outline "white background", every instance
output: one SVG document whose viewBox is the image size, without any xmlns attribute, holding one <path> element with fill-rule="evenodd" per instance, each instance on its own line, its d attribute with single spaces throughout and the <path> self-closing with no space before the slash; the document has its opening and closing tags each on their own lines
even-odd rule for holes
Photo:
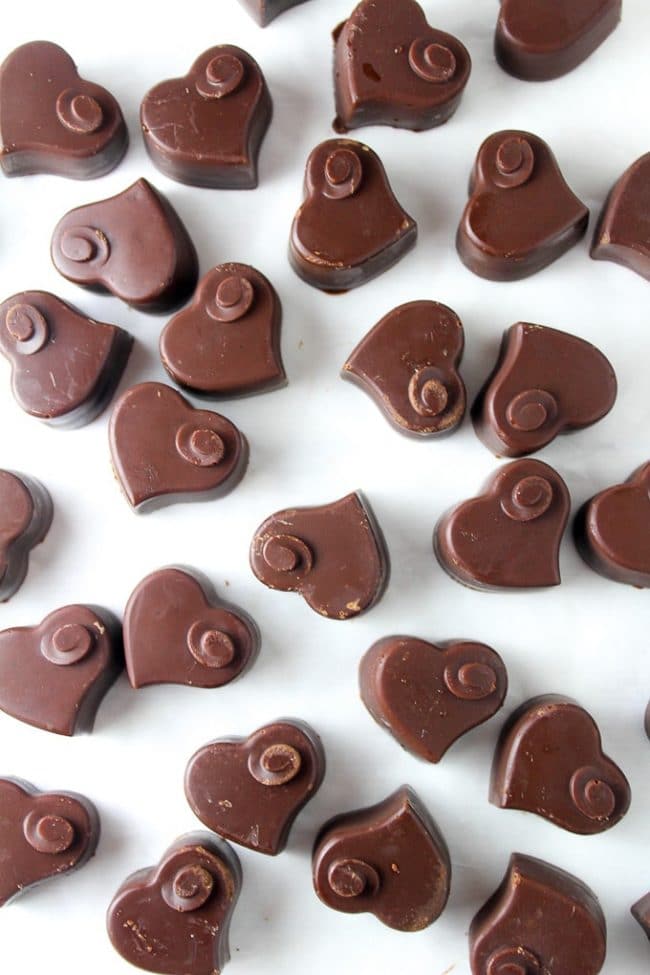
<svg viewBox="0 0 650 975">
<path fill-rule="evenodd" d="M 185 763 L 197 747 L 218 736 L 244 734 L 281 715 L 310 721 L 323 738 L 329 760 L 326 782 L 294 826 L 287 851 L 275 859 L 241 850 L 246 882 L 232 925 L 232 975 L 418 972 L 468 974 L 467 928 L 473 915 L 500 881 L 512 849 L 544 858 L 586 880 L 601 900 L 609 924 L 607 975 L 641 975 L 649 970 L 650 948 L 628 909 L 650 886 L 648 827 L 650 748 L 641 721 L 650 690 L 649 594 L 602 579 L 580 562 L 569 537 L 561 547 L 562 587 L 530 594 L 479 594 L 448 579 L 432 557 L 433 524 L 449 505 L 474 494 L 498 463 L 476 438 L 468 421 L 448 440 L 415 442 L 393 431 L 369 398 L 338 375 L 356 341 L 390 308 L 409 299 L 434 298 L 454 307 L 466 327 L 466 353 L 462 369 L 471 400 L 494 361 L 503 329 L 521 319 L 563 328 L 595 342 L 613 362 L 621 386 L 611 416 L 586 432 L 559 439 L 538 455 L 564 475 L 575 506 L 649 459 L 650 284 L 626 269 L 589 260 L 587 240 L 550 268 L 519 284 L 481 281 L 462 266 L 452 245 L 475 152 L 485 136 L 502 127 L 527 128 L 548 140 L 572 189 L 597 214 L 610 186 L 630 163 L 647 150 L 650 10 L 645 0 L 625 0 L 624 23 L 587 63 L 557 82 L 530 85 L 505 75 L 492 58 L 492 35 L 499 5 L 493 0 L 428 0 L 429 22 L 460 37 L 472 52 L 473 73 L 460 110 L 445 127 L 422 134 L 372 127 L 357 134 L 381 154 L 397 197 L 420 224 L 418 246 L 396 267 L 360 290 L 332 298 L 298 281 L 285 260 L 289 226 L 301 197 L 304 162 L 313 145 L 332 136 L 331 29 L 351 11 L 351 0 L 314 0 L 287 13 L 262 32 L 234 0 L 169 5 L 116 1 L 99 7 L 34 0 L 2 10 L 2 50 L 39 37 L 58 42 L 71 53 L 83 75 L 112 89 L 124 110 L 133 143 L 125 160 L 111 175 L 88 184 L 45 176 L 0 180 L 0 298 L 25 289 L 49 289 L 95 317 L 127 327 L 137 342 L 120 389 L 142 380 L 165 378 L 156 347 L 165 318 L 136 313 L 112 297 L 92 295 L 60 278 L 49 263 L 49 236 L 58 219 L 72 206 L 108 197 L 144 175 L 170 197 L 197 244 L 202 272 L 223 261 L 247 261 L 271 277 L 285 308 L 282 349 L 290 384 L 282 391 L 215 405 L 244 430 L 252 448 L 250 470 L 233 494 L 210 505 L 177 505 L 142 516 L 131 512 L 110 472 L 106 415 L 79 431 L 57 431 L 21 413 L 9 391 L 9 367 L 0 362 L 0 466 L 39 476 L 52 492 L 57 513 L 47 541 L 34 552 L 26 584 L 0 611 L 0 627 L 35 623 L 54 608 L 72 601 L 101 603 L 120 615 L 132 589 L 145 574 L 168 563 L 187 563 L 207 573 L 220 593 L 248 610 L 260 624 L 264 643 L 256 667 L 235 685 L 212 691 L 165 686 L 133 691 L 123 676 L 107 694 L 91 736 L 61 739 L 1 715 L 2 769 L 45 788 L 86 792 L 98 805 L 104 830 L 96 858 L 79 873 L 30 892 L 0 912 L 0 967 L 20 975 L 130 972 L 104 935 L 104 909 L 126 874 L 155 862 L 175 836 L 198 826 L 181 789 Z M 336 914 L 319 903 L 311 886 L 310 851 L 315 831 L 331 814 L 377 801 L 407 781 L 429 806 L 448 842 L 454 867 L 449 907 L 435 925 L 418 934 L 397 934 L 369 916 Z M 261 153 L 260 187 L 255 193 L 199 190 L 170 182 L 148 162 L 138 130 L 138 103 L 154 82 L 184 73 L 202 50 L 218 43 L 240 44 L 260 61 L 274 98 L 275 116 Z M 495 809 L 487 800 L 489 769 L 498 730 L 507 714 L 529 696 L 547 692 L 571 694 L 592 713 L 601 728 L 605 749 L 625 771 L 632 785 L 632 807 L 621 824 L 601 836 L 577 837 L 529 814 Z M 398 631 L 436 641 L 466 636 L 489 643 L 504 656 L 511 684 L 504 712 L 457 743 L 438 767 L 420 763 L 373 723 L 357 696 L 359 657 L 375 639 Z M 279 507 L 325 503 L 359 487 L 364 491 L 384 531 L 392 561 L 392 580 L 383 601 L 363 618 L 343 623 L 320 619 L 298 596 L 271 592 L 257 582 L 248 567 L 248 546 L 256 525 Z"/>
</svg>

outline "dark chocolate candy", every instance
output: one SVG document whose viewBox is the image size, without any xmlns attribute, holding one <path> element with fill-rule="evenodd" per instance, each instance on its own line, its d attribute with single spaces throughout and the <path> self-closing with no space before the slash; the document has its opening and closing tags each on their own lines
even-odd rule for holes
<svg viewBox="0 0 650 975">
<path fill-rule="evenodd" d="M 546 0 L 502 0 L 495 36 L 495 52 L 497 60 L 503 69 L 516 77 L 530 81 L 543 81 L 557 78 L 571 71 L 591 55 L 615 28 L 621 17 L 622 0 L 555 0 L 551 3 Z"/>
<path fill-rule="evenodd" d="M 650 739 L 650 700 L 646 709 L 644 720 L 644 726 L 648 739 Z"/>
<path fill-rule="evenodd" d="M 118 622 L 107 610 L 85 605 L 69 605 L 51 612 L 39 625 L 0 630 L 0 710 L 30 725 L 62 735 L 71 736 L 78 732 L 91 731 L 101 700 L 122 669 L 123 663 L 121 629 Z"/>
<path fill-rule="evenodd" d="M 110 419 L 109 436 L 113 467 L 127 499 L 133 508 L 140 509 L 154 500 L 160 505 L 202 496 L 206 499 L 223 496 L 239 483 L 247 467 L 248 447 L 245 438 L 234 424 L 219 414 L 205 410 L 196 410 L 181 394 L 163 383 L 145 382 L 127 389 L 117 400 Z"/>
<path fill-rule="evenodd" d="M 437 764 L 455 740 L 491 717 L 502 707 L 507 689 L 507 673 L 501 657 L 487 645 L 468 641 L 453 641 L 436 645 L 408 636 L 392 636 L 377 640 L 361 659 L 359 674 L 361 699 L 374 719 L 395 737 L 403 747 L 424 760 Z"/>
<path fill-rule="evenodd" d="M 136 871 L 121 885 L 109 907 L 107 917 L 108 934 L 115 950 L 131 964 L 147 971 L 167 975 L 218 975 L 230 958 L 229 941 L 230 922 L 242 886 L 242 870 L 237 855 L 227 843 L 207 833 L 198 832 L 180 836 L 165 853 L 158 865 Z"/>
<path fill-rule="evenodd" d="M 163 81 L 148 92 L 141 105 L 140 120 L 146 148 L 154 164 L 170 178 L 192 185 L 211 188 L 252 189 L 258 185 L 257 160 L 261 144 L 272 117 L 272 102 L 264 77 L 256 61 L 240 47 L 221 45 L 209 49 L 198 57 L 186 76 Z"/>
<path fill-rule="evenodd" d="M 490 802 L 499 807 L 532 812 L 573 833 L 589 835 L 603 832 L 618 823 L 627 811 L 630 803 L 630 787 L 623 773 L 602 750 L 600 731 L 591 715 L 571 699 L 558 695 L 544 695 L 528 700 L 512 714 L 502 730 L 495 752 L 490 785 Z"/>
<path fill-rule="evenodd" d="M 417 224 L 400 206 L 393 193 L 379 157 L 366 145 L 349 139 L 332 139 L 318 145 L 308 157 L 304 186 L 305 200 L 297 212 L 292 226 L 290 244 L 290 259 L 295 272 L 311 285 L 326 291 L 339 292 L 359 286 L 394 265 L 416 242 Z"/>
<path fill-rule="evenodd" d="M 48 490 L 36 479 L 12 471 L 0 470 L 0 602 L 6 601 L 19 589 L 25 578 L 28 568 L 29 554 L 32 549 L 43 541 L 49 530 L 53 515 L 53 506 Z"/>
<path fill-rule="evenodd" d="M 40 792 L 32 785 L 14 778 L 0 778 L 0 860 L 2 867 L 0 874 L 0 907 L 20 895 L 27 889 L 47 880 L 80 868 L 94 855 L 99 840 L 100 824 L 96 810 L 89 800 L 78 794 Z"/>
<path fill-rule="evenodd" d="M 472 408 L 472 417 L 477 436 L 498 456 L 518 457 L 538 450 L 550 443 L 557 434 L 578 430 L 593 424 L 604 417 L 613 407 L 617 393 L 616 374 L 606 357 L 591 343 L 565 332 L 539 325 L 519 322 L 505 331 L 497 364 L 479 394 Z"/>
<path fill-rule="evenodd" d="M 94 290 L 107 291 L 131 305 L 146 311 L 164 311 L 182 303 L 194 290 L 198 275 L 197 254 L 185 228 L 169 201 L 144 179 L 140 179 L 117 196 L 70 210 L 59 222 L 52 237 L 51 254 L 55 267 L 68 280 Z"/>
<path fill-rule="evenodd" d="M 214 741 L 199 749 L 189 761 L 185 776 L 185 791 L 189 804 L 202 823 L 225 838 L 253 850 L 272 855 L 280 853 L 286 845 L 293 822 L 301 810 L 319 789 L 325 775 L 325 754 L 319 737 L 306 723 L 283 719 L 262 727 L 246 738 L 231 738 Z"/>
<path fill-rule="evenodd" d="M 17 176 L 36 173 L 49 173 L 79 179 L 87 179 L 101 176 L 113 169 L 121 160 L 128 146 L 128 134 L 120 108 L 114 97 L 104 88 L 81 78 L 70 56 L 58 45 L 43 40 L 22 45 L 8 56 L 0 68 L 0 164 L 6 176 Z"/>
<path fill-rule="evenodd" d="M 313 880 L 316 893 L 328 907 L 350 914 L 368 912 L 390 928 L 413 933 L 428 927 L 443 911 L 449 894 L 451 866 L 446 843 L 429 813 L 411 788 L 403 786 L 387 798 L 373 806 L 334 817 L 323 826 L 316 840 L 313 855 Z"/>
<path fill-rule="evenodd" d="M 650 588 L 650 461 L 637 469 L 626 482 L 607 488 L 596 495 L 581 508 L 574 523 L 574 535 L 578 549 L 586 563 L 595 571 L 608 578 L 640 588 Z"/>
<path fill-rule="evenodd" d="M 49 293 L 30 290 L 13 296 L 0 305 L 0 351 L 12 365 L 12 389 L 15 399 L 24 411 L 57 426 L 75 427 L 90 422 L 107 406 L 115 391 L 130 355 L 133 339 L 129 333 L 115 325 L 97 322 L 85 316 L 77 309 Z"/>
<path fill-rule="evenodd" d="M 366 125 L 382 124 L 419 131 L 444 124 L 457 109 L 471 71 L 471 59 L 465 46 L 454 36 L 429 26 L 423 8 L 414 0 L 402 0 L 398 5 L 392 0 L 361 0 L 347 20 L 334 31 L 334 77 L 337 117 L 334 122 L 335 131 L 342 132 Z"/>
<path fill-rule="evenodd" d="M 470 196 L 459 225 L 456 242 L 459 255 L 468 268 L 481 277 L 499 281 L 519 280 L 537 272 L 558 258 L 583 237 L 587 228 L 589 211 L 569 188 L 548 145 L 536 135 L 524 131 L 508 130 L 495 133 L 486 139 L 480 148 L 470 181 Z"/>
<path fill-rule="evenodd" d="M 207 688 L 219 687 L 229 683 L 241 674 L 256 657 L 259 646 L 259 631 L 250 617 L 219 599 L 207 581 L 194 572 L 175 567 L 167 567 L 152 573 L 141 581 L 130 596 L 125 610 L 123 624 L 126 669 L 131 685 L 136 688 L 154 684 L 174 683 Z"/>
<path fill-rule="evenodd" d="M 395 308 L 378 323 L 358 344 L 344 365 L 341 375 L 354 381 L 372 397 L 390 422 L 401 432 L 424 437 L 452 431 L 462 422 L 466 405 L 466 390 L 458 371 L 464 347 L 464 335 L 462 325 L 456 314 L 447 306 L 431 301 L 414 301 Z"/>
<path fill-rule="evenodd" d="M 260 272 L 245 264 L 228 263 L 215 267 L 202 278 L 191 304 L 173 317 L 162 332 L 160 340 L 160 355 L 167 372 L 180 385 L 197 392 L 210 395 L 229 396 L 265 391 L 285 384 L 286 380 L 280 352 L 281 304 L 273 286 Z"/>
<path fill-rule="evenodd" d="M 510 859 L 508 870 L 501 884 L 473 919 L 469 931 L 471 968 L 473 975 L 597 975 L 604 963 L 606 951 L 606 922 L 600 905 L 595 895 L 581 880 L 546 862 L 514 852 Z"/>
<path fill-rule="evenodd" d="M 632 915 L 642 928 L 647 937 L 650 939 L 650 891 L 634 904 L 631 909 Z"/>
<path fill-rule="evenodd" d="M 434 534 L 434 550 L 440 564 L 451 577 L 467 586 L 483 590 L 546 587 L 560 584 L 559 549 L 569 515 L 570 499 L 566 484 L 553 468 L 537 460 L 525 459 L 512 462 L 498 469 L 485 484 L 481 495 L 459 504 L 444 515 L 437 524 Z"/>
<path fill-rule="evenodd" d="M 609 260 L 628 268 L 650 281 L 650 152 L 634 162 L 620 178 L 611 191 L 599 219 L 594 235 L 590 256 L 597 260 Z"/>
<path fill-rule="evenodd" d="M 331 619 L 346 620 L 372 607 L 380 598 L 388 581 L 389 569 L 388 556 L 380 530 L 368 505 L 357 491 L 323 506 L 285 509 L 267 518 L 256 531 L 251 545 L 250 560 L 253 572 L 262 583 L 272 589 L 288 592 L 298 592 L 315 612 Z"/>
<path fill-rule="evenodd" d="M 287 10 L 305 1 L 306 0 L 240 0 L 240 2 L 261 27 L 266 27 L 273 19 Z"/>
</svg>

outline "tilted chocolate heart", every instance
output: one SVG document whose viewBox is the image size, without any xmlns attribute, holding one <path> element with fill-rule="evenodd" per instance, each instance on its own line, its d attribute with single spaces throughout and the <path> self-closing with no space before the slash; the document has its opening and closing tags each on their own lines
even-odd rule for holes
<svg viewBox="0 0 650 975">
<path fill-rule="evenodd" d="M 524 131 L 508 130 L 495 133 L 486 139 L 479 150 L 470 182 L 470 196 L 459 225 L 456 242 L 458 253 L 468 268 L 481 277 L 499 281 L 519 280 L 539 271 L 558 258 L 582 238 L 586 231 L 589 211 L 569 188 L 548 145 L 536 135 Z"/>
<path fill-rule="evenodd" d="M 632 915 L 641 927 L 648 938 L 650 939 L 650 892 L 636 902 L 631 908 Z"/>
<path fill-rule="evenodd" d="M 0 874 L 0 907 L 19 896 L 25 890 L 47 880 L 80 868 L 94 855 L 99 840 L 100 824 L 96 810 L 89 800 L 78 794 L 40 792 L 30 784 L 14 778 L 0 778 L 0 860 L 2 867 Z"/>
<path fill-rule="evenodd" d="M 37 626 L 0 630 L 0 710 L 26 723 L 50 732 L 71 736 L 78 732 L 92 730 L 96 712 L 104 695 L 121 671 L 123 664 L 121 630 L 118 621 L 106 610 L 84 605 L 69 605 L 53 611 Z"/>
<path fill-rule="evenodd" d="M 227 839 L 253 850 L 274 856 L 284 849 L 295 818 L 320 787 L 325 773 L 325 754 L 319 737 L 306 723 L 282 718 L 257 730 L 247 738 L 220 739 L 203 746 L 190 758 L 185 775 L 185 791 L 188 802 L 199 819 L 212 830 Z"/>
<path fill-rule="evenodd" d="M 334 31 L 335 53 L 335 90 L 337 117 L 334 122 L 335 130 L 342 133 L 364 125 L 384 124 L 418 131 L 440 125 L 447 121 L 457 108 L 471 72 L 471 59 L 464 45 L 452 35 L 430 27 L 421 6 L 414 0 L 402 0 L 397 6 L 393 0 L 362 0 L 347 19 Z"/>
<path fill-rule="evenodd" d="M 319 897 L 328 907 L 350 914 L 368 912 L 389 927 L 402 931 L 419 931 L 429 926 L 442 912 L 448 899 L 451 869 L 447 846 L 434 821 L 413 790 L 404 785 L 387 798 L 373 806 L 334 817 L 323 826 L 315 842 L 312 863 L 314 888 Z"/>
<path fill-rule="evenodd" d="M 49 173 L 80 179 L 96 178 L 110 171 L 120 162 L 128 146 L 128 132 L 118 103 L 106 89 L 81 78 L 71 57 L 58 45 L 43 40 L 21 45 L 9 55 L 0 68 L 0 165 L 7 176 L 16 176 L 37 173 Z"/>
<path fill-rule="evenodd" d="M 507 690 L 507 673 L 501 657 L 487 645 L 468 641 L 451 641 L 438 646 L 410 636 L 391 636 L 379 640 L 372 645 L 361 660 L 359 672 L 360 691 L 363 702 L 373 718 L 396 738 L 400 745 L 426 761 L 437 763 L 456 740 L 494 715 L 502 706 Z"/>
<path fill-rule="evenodd" d="M 26 576 L 30 550 L 43 541 L 49 530 L 53 515 L 53 505 L 48 491 L 41 483 L 30 477 L 10 471 L 0 470 L 0 603 L 8 600 L 20 587 Z"/>
<path fill-rule="evenodd" d="M 484 486 L 482 494 L 454 507 L 441 518 L 434 531 L 434 551 L 441 566 L 451 577 L 469 587 L 485 590 L 546 587 L 560 584 L 559 549 L 569 516 L 570 498 L 565 482 L 553 468 L 537 460 L 525 459 L 511 462 L 495 472 Z"/>
<path fill-rule="evenodd" d="M 167 567 L 150 574 L 141 581 L 130 596 L 125 610 L 123 625 L 126 668 L 130 683 L 136 688 L 154 684 L 174 683 L 207 688 L 220 687 L 234 680 L 253 662 L 259 647 L 259 632 L 253 620 L 241 611 L 221 601 L 208 583 L 194 572 L 175 567 Z"/>
<path fill-rule="evenodd" d="M 424 437 L 452 431 L 462 422 L 466 404 L 466 391 L 458 370 L 464 347 L 464 335 L 462 325 L 456 314 L 447 306 L 431 301 L 414 301 L 395 308 L 378 323 L 358 344 L 343 367 L 341 377 L 351 379 L 373 398 L 390 422 L 401 432 Z"/>
<path fill-rule="evenodd" d="M 572 700 L 558 695 L 543 695 L 527 701 L 513 713 L 503 728 L 495 751 L 490 788 L 490 801 L 501 808 L 518 809 L 534 813 L 571 832 L 585 835 L 603 832 L 618 823 L 627 811 L 630 803 L 630 787 L 623 773 L 602 751 L 600 732 L 591 715 Z"/>
<path fill-rule="evenodd" d="M 127 499 L 133 508 L 140 509 L 154 501 L 159 505 L 196 497 L 211 498 L 223 495 L 234 488 L 245 472 L 248 456 L 247 442 L 237 427 L 224 417 L 214 412 L 194 409 L 183 396 L 165 384 L 149 382 L 132 386 L 121 395 L 114 406 L 109 425 L 109 438 L 114 469 Z"/>
<path fill-rule="evenodd" d="M 357 491 L 337 501 L 318 507 L 285 509 L 270 516 L 256 531 L 251 545 L 250 562 L 255 576 L 269 588 L 287 592 L 298 592 L 315 612 L 332 619 L 344 620 L 357 615 L 372 607 L 380 598 L 388 581 L 389 569 L 388 556 L 380 530 L 368 505 Z"/>
<path fill-rule="evenodd" d="M 590 254 L 593 259 L 612 261 L 630 269 L 650 281 L 650 157 L 650 152 L 635 161 L 625 172 L 611 190 L 596 227 Z"/>
<path fill-rule="evenodd" d="M 158 865 L 140 870 L 128 877 L 118 890 L 108 909 L 107 926 L 109 937 L 116 951 L 130 963 L 146 971 L 168 975 L 218 975 L 230 958 L 229 933 L 231 918 L 241 890 L 242 872 L 238 857 L 228 844 L 207 833 L 191 833 L 178 838 L 165 853 Z"/>
<path fill-rule="evenodd" d="M 497 363 L 477 397 L 472 409 L 472 417 L 477 436 L 498 456 L 518 457 L 538 450 L 550 443 L 558 434 L 584 428 L 599 421 L 612 409 L 617 396 L 617 379 L 611 364 L 601 352 L 589 342 L 565 332 L 539 325 L 520 322 L 510 327 L 504 334 Z"/>
<path fill-rule="evenodd" d="M 274 287 L 260 272 L 250 266 L 236 263 L 227 263 L 215 267 L 202 278 L 191 304 L 174 316 L 163 330 L 160 339 L 160 353 L 163 364 L 169 374 L 179 385 L 201 393 L 225 396 L 241 395 L 274 389 L 285 384 L 286 379 L 280 352 L 281 305 Z"/>
<path fill-rule="evenodd" d="M 261 27 L 265 27 L 280 14 L 301 3 L 305 2 L 305 0 L 240 0 L 240 2 Z"/>
</svg>

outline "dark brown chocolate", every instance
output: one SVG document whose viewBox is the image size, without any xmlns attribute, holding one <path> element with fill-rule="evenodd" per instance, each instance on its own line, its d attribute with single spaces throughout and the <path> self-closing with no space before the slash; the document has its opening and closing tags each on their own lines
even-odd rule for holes
<svg viewBox="0 0 650 975">
<path fill-rule="evenodd" d="M 265 27 L 280 14 L 301 3 L 305 2 L 305 0 L 238 0 L 262 28 Z"/>
<path fill-rule="evenodd" d="M 592 259 L 613 261 L 650 280 L 650 157 L 649 152 L 634 162 L 626 171 L 611 190 L 596 227 L 591 249 Z"/>
<path fill-rule="evenodd" d="M 644 726 L 647 737 L 650 739 L 650 702 L 649 700 L 646 710 L 644 718 Z"/>
<path fill-rule="evenodd" d="M 0 470 L 0 602 L 7 601 L 21 586 L 27 573 L 30 551 L 43 541 L 49 530 L 53 515 L 53 506 L 48 490 L 36 479 L 12 471 Z"/>
<path fill-rule="evenodd" d="M 632 915 L 641 927 L 648 938 L 650 939 L 650 891 L 634 904 L 631 909 Z"/>
</svg>

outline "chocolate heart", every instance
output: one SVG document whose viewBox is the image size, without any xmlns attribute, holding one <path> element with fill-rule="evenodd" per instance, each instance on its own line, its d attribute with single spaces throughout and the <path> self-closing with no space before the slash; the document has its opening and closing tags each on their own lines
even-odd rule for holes
<svg viewBox="0 0 650 975">
<path fill-rule="evenodd" d="M 515 853 L 510 858 L 508 870 L 501 884 L 473 919 L 469 932 L 471 968 L 473 975 L 597 975 L 604 963 L 606 952 L 606 922 L 597 898 L 586 885 L 575 877 L 541 860 Z"/>
<path fill-rule="evenodd" d="M 15 399 L 25 412 L 59 426 L 80 426 L 93 420 L 108 404 L 118 384 L 129 357 L 133 341 L 131 335 L 115 325 L 100 323 L 86 317 L 77 309 L 46 292 L 30 291 L 15 295 L 0 305 L 0 350 L 12 365 L 12 389 Z"/>
<path fill-rule="evenodd" d="M 388 555 L 379 528 L 369 507 L 359 493 L 354 492 L 337 501 L 319 507 L 286 509 L 271 516 L 257 529 L 251 545 L 250 560 L 253 572 L 262 583 L 272 589 L 288 592 L 298 592 L 312 609 L 325 617 L 342 620 L 355 616 L 372 607 L 382 595 L 388 580 L 389 570 Z"/>
<path fill-rule="evenodd" d="M 536 135 L 516 130 L 496 132 L 486 139 L 479 150 L 470 183 L 470 196 L 459 225 L 456 242 L 458 253 L 468 268 L 481 277 L 499 281 L 519 280 L 537 272 L 557 259 L 585 235 L 590 212 L 569 188 L 548 145 Z"/>
<path fill-rule="evenodd" d="M 110 419 L 109 434 L 113 467 L 131 507 L 139 508 L 155 500 L 158 506 L 200 495 L 207 499 L 223 495 L 234 488 L 244 475 L 248 458 L 247 442 L 234 424 L 216 412 L 194 409 L 185 398 L 165 384 L 148 382 L 129 387 L 117 400 Z"/>
<path fill-rule="evenodd" d="M 397 6 L 393 0 L 362 0 L 347 20 L 335 30 L 335 90 L 337 117 L 334 122 L 335 131 L 342 132 L 365 125 L 384 124 L 418 131 L 440 125 L 447 121 L 457 108 L 471 72 L 471 59 L 464 45 L 452 35 L 430 27 L 421 6 L 414 0 L 402 0 Z"/>
<path fill-rule="evenodd" d="M 12 471 L 0 470 L 0 601 L 7 601 L 20 587 L 26 576 L 30 550 L 43 541 L 49 530 L 53 515 L 53 507 L 50 495 L 44 486 L 33 478 Z"/>
<path fill-rule="evenodd" d="M 305 179 L 305 200 L 294 218 L 290 242 L 290 259 L 295 272 L 308 283 L 325 291 L 339 292 L 359 286 L 392 266 L 416 243 L 417 225 L 400 206 L 393 193 L 379 157 L 367 145 L 347 139 L 333 139 L 317 145 L 308 158 Z"/>
<path fill-rule="evenodd" d="M 0 778 L 0 860 L 2 867 L 0 874 L 0 907 L 19 896 L 25 890 L 49 879 L 80 868 L 94 855 L 99 840 L 100 826 L 98 815 L 92 803 L 83 796 L 71 793 L 52 793 L 40 792 L 31 784 L 12 778 Z"/>
<path fill-rule="evenodd" d="M 395 308 L 378 323 L 358 344 L 344 365 L 341 375 L 354 381 L 375 400 L 389 421 L 401 432 L 424 437 L 452 431 L 462 422 L 466 404 L 465 387 L 457 370 L 463 353 L 464 339 L 462 324 L 454 312 L 446 306 L 432 301 L 414 301 Z"/>
<path fill-rule="evenodd" d="M 189 804 L 198 818 L 212 830 L 227 839 L 253 850 L 274 856 L 284 849 L 295 818 L 320 787 L 325 773 L 325 755 L 319 737 L 306 723 L 283 719 L 260 728 L 247 738 L 222 739 L 209 743 L 196 752 L 189 761 L 185 775 L 185 791 Z"/>
<path fill-rule="evenodd" d="M 632 915 L 642 928 L 647 937 L 650 939 L 650 891 L 632 906 L 631 911 Z"/>
<path fill-rule="evenodd" d="M 49 173 L 79 179 L 97 178 L 110 171 L 120 162 L 128 147 L 128 132 L 118 103 L 106 89 L 81 78 L 72 59 L 60 46 L 49 42 L 39 41 L 25 44 L 14 50 L 0 67 L 0 164 L 6 176 L 16 176 L 37 173 Z"/>
<path fill-rule="evenodd" d="M 272 117 L 272 102 L 264 77 L 256 61 L 243 49 L 229 45 L 221 45 L 209 49 L 198 57 L 186 76 L 163 81 L 148 92 L 141 105 L 140 117 L 145 146 L 154 164 L 170 178 L 192 185 L 213 188 L 252 189 L 258 185 L 257 160 L 261 144 Z"/>
<path fill-rule="evenodd" d="M 650 461 L 636 470 L 625 483 L 608 488 L 596 495 L 581 508 L 574 523 L 574 535 L 579 552 L 587 564 L 598 573 L 608 578 L 640 588 L 650 588 Z"/>
<path fill-rule="evenodd" d="M 230 958 L 228 937 L 231 918 L 241 890 L 242 872 L 238 858 L 228 844 L 205 833 L 191 833 L 178 838 L 166 852 L 158 865 L 137 871 L 121 885 L 108 909 L 107 926 L 109 937 L 116 951 L 131 964 L 150 972 L 173 975 L 217 975 Z"/>
<path fill-rule="evenodd" d="M 536 81 L 555 79 L 571 71 L 591 55 L 615 28 L 621 17 L 622 0 L 556 0 L 551 4 L 546 0 L 501 0 L 501 8 L 495 34 L 495 55 L 501 67 L 514 76 L 525 80 Z"/>
<path fill-rule="evenodd" d="M 120 673 L 123 666 L 121 632 L 118 621 L 106 610 L 84 605 L 70 605 L 53 611 L 37 626 L 0 630 L 0 710 L 30 725 L 70 737 L 79 731 L 92 731 L 96 712 L 104 695 Z"/>
<path fill-rule="evenodd" d="M 126 667 L 130 683 L 136 688 L 154 684 L 173 683 L 212 688 L 223 686 L 238 677 L 256 657 L 259 645 L 259 631 L 251 618 L 218 599 L 208 583 L 195 573 L 175 567 L 168 567 L 150 574 L 141 581 L 130 596 L 125 611 L 123 624 Z"/>
<path fill-rule="evenodd" d="M 429 926 L 443 912 L 449 893 L 451 868 L 447 846 L 431 816 L 410 787 L 403 786 L 386 799 L 373 806 L 334 817 L 323 826 L 316 840 L 312 863 L 314 888 L 319 897 L 328 907 L 350 914 L 368 912 L 389 927 L 403 931 L 419 931 Z"/>
<path fill-rule="evenodd" d="M 617 392 L 616 376 L 610 363 L 596 347 L 582 339 L 564 332 L 539 325 L 520 322 L 510 327 L 504 334 L 499 356 L 494 369 L 477 397 L 472 409 L 472 417 L 477 436 L 498 456 L 517 457 L 540 449 L 550 443 L 557 434 L 585 428 L 603 418 L 613 408 Z"/>
<path fill-rule="evenodd" d="M 170 375 L 179 385 L 201 393 L 228 396 L 271 390 L 285 384 L 286 379 L 280 352 L 281 305 L 274 288 L 261 273 L 248 265 L 230 263 L 217 266 L 205 275 L 199 284 L 193 302 L 171 319 L 161 334 L 160 353 L 163 364 Z"/>
<path fill-rule="evenodd" d="M 501 808 L 518 809 L 534 813 L 571 832 L 585 835 L 603 832 L 618 823 L 627 811 L 630 803 L 630 787 L 623 773 L 602 751 L 600 732 L 591 715 L 572 700 L 558 695 L 544 695 L 529 700 L 514 712 L 502 730 L 495 753 L 490 786 L 490 802 Z"/>
<path fill-rule="evenodd" d="M 182 303 L 194 290 L 199 275 L 196 251 L 182 222 L 168 201 L 144 179 L 140 179 L 117 196 L 70 210 L 59 222 L 52 237 L 51 255 L 55 268 L 68 280 L 92 289 L 107 291 L 131 305 L 146 311 L 164 311 Z"/>
<path fill-rule="evenodd" d="M 484 644 L 466 641 L 451 641 L 438 646 L 409 636 L 390 636 L 375 642 L 361 660 L 359 674 L 361 699 L 374 719 L 395 737 L 402 747 L 429 762 L 437 763 L 456 740 L 491 717 L 502 707 L 507 689 L 507 673 L 502 660 L 496 652 Z"/>
<path fill-rule="evenodd" d="M 650 233 L 648 229 L 650 221 L 650 152 L 633 162 L 611 190 L 596 227 L 590 254 L 593 259 L 612 261 L 630 269 L 650 281 Z"/>
<path fill-rule="evenodd" d="M 451 577 L 467 586 L 482 590 L 554 586 L 560 583 L 559 548 L 569 515 L 570 499 L 566 484 L 554 469 L 539 461 L 527 459 L 512 462 L 497 470 L 485 484 L 481 495 L 459 504 L 444 515 L 437 524 L 434 534 L 434 551 L 441 566 Z"/>
<path fill-rule="evenodd" d="M 261 27 L 266 27 L 276 17 L 287 10 L 305 1 L 306 0 L 240 0 L 240 2 Z"/>
</svg>

